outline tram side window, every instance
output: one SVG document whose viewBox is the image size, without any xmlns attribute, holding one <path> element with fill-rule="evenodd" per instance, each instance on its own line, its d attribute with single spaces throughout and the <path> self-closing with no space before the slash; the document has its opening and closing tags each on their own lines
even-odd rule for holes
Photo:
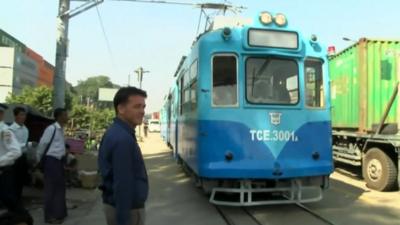
<svg viewBox="0 0 400 225">
<path fill-rule="evenodd" d="M 213 97 L 212 104 L 215 106 L 233 106 L 237 105 L 237 61 L 235 56 L 228 56 L 215 56 L 213 59 Z"/>
<path fill-rule="evenodd" d="M 184 78 L 183 75 L 180 81 L 179 89 L 180 93 L 180 100 L 179 109 L 181 115 L 183 112 L 183 105 L 185 101 L 184 96 L 184 86 L 183 88 L 184 82 Z"/>
<path fill-rule="evenodd" d="M 189 112 L 190 110 L 190 86 L 188 86 L 184 88 L 184 95 L 185 97 L 184 96 L 183 109 L 183 113 Z"/>
<path fill-rule="evenodd" d="M 197 95 L 196 97 L 197 80 L 194 80 L 191 85 L 190 87 L 191 93 L 191 110 L 194 111 L 197 109 L 197 103 L 196 105 L 197 101 L 196 102 Z"/>
<path fill-rule="evenodd" d="M 170 117 L 172 118 L 176 115 L 177 111 L 175 105 L 175 95 L 173 92 L 171 95 L 171 99 L 170 103 L 171 102 L 169 111 L 171 111 L 171 113 Z"/>
<path fill-rule="evenodd" d="M 196 111 L 197 109 L 197 72 L 198 68 L 197 63 L 198 63 L 197 59 L 191 64 L 190 69 L 190 78 L 191 76 L 190 89 L 190 108 L 192 111 Z"/>
<path fill-rule="evenodd" d="M 323 81 L 322 66 L 323 62 L 319 60 L 307 60 L 305 63 L 305 70 L 304 74 L 305 74 L 306 96 L 306 105 L 310 107 L 323 108 L 324 106 L 324 96 Z"/>
</svg>

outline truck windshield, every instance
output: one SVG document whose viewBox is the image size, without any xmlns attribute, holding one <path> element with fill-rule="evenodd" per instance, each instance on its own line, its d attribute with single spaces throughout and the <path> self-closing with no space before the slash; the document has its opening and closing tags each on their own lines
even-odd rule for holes
<svg viewBox="0 0 400 225">
<path fill-rule="evenodd" d="M 298 66 L 296 61 L 292 60 L 273 57 L 266 57 L 262 58 L 251 57 L 246 60 L 246 97 L 248 102 L 255 104 L 282 104 L 284 105 L 297 104 L 299 99 L 298 82 Z"/>
</svg>

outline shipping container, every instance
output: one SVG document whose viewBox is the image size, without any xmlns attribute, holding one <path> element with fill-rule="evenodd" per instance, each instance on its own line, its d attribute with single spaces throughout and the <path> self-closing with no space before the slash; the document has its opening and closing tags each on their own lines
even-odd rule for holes
<svg viewBox="0 0 400 225">
<path fill-rule="evenodd" d="M 0 47 L 0 84 L 1 88 L 0 95 L 0 102 L 4 102 L 8 95 L 13 94 L 19 94 L 25 86 L 35 87 L 37 83 L 38 74 L 37 63 L 23 53 L 18 52 L 14 47 Z"/>
<path fill-rule="evenodd" d="M 27 48 L 25 54 L 37 63 L 38 67 L 38 69 L 37 74 L 38 72 L 37 86 L 46 86 L 51 87 L 53 84 L 54 70 L 54 66 L 53 66 L 45 60 L 43 58 L 40 54 L 36 53 L 33 49 Z"/>
<path fill-rule="evenodd" d="M 380 122 L 381 118 L 399 79 L 400 45 L 400 41 L 391 41 L 362 39 L 357 43 L 346 49 L 330 59 L 329 65 L 330 69 L 332 102 L 332 117 L 333 127 L 354 129 L 363 132 L 374 131 Z M 397 98 L 392 107 L 386 120 L 386 124 L 393 125 L 394 133 L 397 133 L 397 127 L 399 116 L 397 112 Z"/>
<path fill-rule="evenodd" d="M 44 63 L 39 69 L 38 86 L 43 86 L 51 87 L 53 86 L 54 70 L 54 66 L 44 60 Z"/>
<path fill-rule="evenodd" d="M 25 52 L 26 48 L 26 46 L 21 42 L 20 41 L 9 34 L 1 29 L 0 30 L 0 46 L 3 47 L 14 47 L 18 52 L 23 53 Z"/>
<path fill-rule="evenodd" d="M 333 137 L 333 154 L 336 161 L 362 167 L 363 176 L 369 187 L 378 190 L 391 190 L 400 185 L 400 176 L 399 172 L 400 160 L 399 154 L 400 142 L 399 124 L 400 120 L 399 92 L 400 70 L 400 40 L 378 40 L 363 38 L 357 42 L 329 59 L 329 70 L 331 81 L 331 93 Z"/>
<path fill-rule="evenodd" d="M 37 83 L 35 85 L 39 86 L 44 85 L 50 87 L 53 85 L 54 72 L 54 68 L 51 64 L 44 60 L 42 56 L 30 48 L 26 46 L 21 42 L 17 39 L 0 28 L 0 47 L 11 47 L 15 48 L 16 52 L 24 54 L 31 59 L 36 62 L 37 72 L 36 71 L 37 77 L 34 79 L 37 79 Z"/>
<path fill-rule="evenodd" d="M 32 48 L 27 47 L 25 53 L 25 54 L 33 60 L 37 62 L 38 65 L 40 65 L 44 64 L 44 60 L 42 56 L 38 53 L 31 49 Z"/>
<path fill-rule="evenodd" d="M 13 93 L 16 94 L 20 94 L 23 89 L 25 86 L 33 87 L 37 86 L 38 74 L 38 66 L 37 62 L 30 57 L 29 57 L 25 54 L 17 52 L 15 52 L 14 72 L 13 77 Z"/>
</svg>

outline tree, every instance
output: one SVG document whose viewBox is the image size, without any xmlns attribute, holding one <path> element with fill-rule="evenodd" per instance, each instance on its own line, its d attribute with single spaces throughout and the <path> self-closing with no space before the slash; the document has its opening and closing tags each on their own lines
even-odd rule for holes
<svg viewBox="0 0 400 225">
<path fill-rule="evenodd" d="M 114 117 L 114 110 L 110 109 L 98 109 L 96 110 L 92 108 L 81 105 L 74 105 L 74 106 L 70 113 L 70 119 L 69 123 L 70 123 L 69 127 L 80 130 L 86 130 L 97 131 L 102 130 L 108 127 Z"/>
<path fill-rule="evenodd" d="M 52 93 L 52 88 L 45 86 L 33 87 L 25 86 L 20 94 L 12 94 L 6 98 L 6 102 L 10 104 L 25 104 L 30 106 L 47 116 L 52 116 L 53 109 L 52 100 L 53 100 Z M 72 107 L 73 101 L 73 96 L 71 91 L 67 91 L 65 97 L 66 107 L 69 111 Z"/>
<path fill-rule="evenodd" d="M 76 129 L 82 130 L 83 129 L 89 129 L 90 127 L 90 123 L 92 115 L 91 110 L 87 107 L 83 105 L 79 105 L 78 104 L 74 105 L 70 113 L 70 121 L 69 119 L 70 126 L 71 128 Z"/>
<path fill-rule="evenodd" d="M 101 110 L 95 110 L 92 112 L 91 121 L 91 129 L 96 131 L 106 129 L 111 123 L 115 115 L 115 113 L 113 109 L 103 109 Z"/>
<path fill-rule="evenodd" d="M 91 104 L 94 102 L 98 102 L 98 89 L 101 88 L 114 88 L 119 86 L 117 85 L 116 85 L 111 82 L 109 77 L 102 75 L 98 76 L 90 77 L 83 81 L 78 81 L 78 85 L 74 87 L 77 93 L 77 94 L 81 99 L 81 103 L 85 104 L 85 103 L 89 102 Z"/>
<path fill-rule="evenodd" d="M 80 82 L 75 90 L 68 82 L 65 95 L 65 102 L 67 110 L 69 110 L 69 115 L 70 119 L 68 127 L 68 132 L 72 132 L 71 136 L 75 130 L 85 130 L 94 135 L 97 135 L 97 132 L 103 130 L 108 127 L 111 123 L 114 116 L 114 111 L 112 108 L 112 103 L 105 102 L 93 104 L 89 107 L 86 105 L 79 104 L 80 100 L 79 93 L 83 94 L 84 92 L 89 94 L 86 96 L 91 96 L 92 101 L 97 101 L 98 89 L 100 87 L 119 87 L 116 85 L 112 84 L 108 77 L 102 76 L 88 78 L 85 82 Z M 53 112 L 52 97 L 52 88 L 44 86 L 38 87 L 24 87 L 20 94 L 12 94 L 6 98 L 6 103 L 17 104 L 25 104 L 30 106 L 47 116 L 51 117 Z"/>
<path fill-rule="evenodd" d="M 30 87 L 26 86 L 27 87 L 24 87 L 21 93 L 17 95 L 16 94 L 12 94 L 6 98 L 6 102 L 10 104 L 25 104 L 30 106 L 36 109 L 40 112 L 47 116 L 51 116 L 53 110 L 52 105 L 52 89 L 48 87 L 44 86 L 42 86 L 35 88 Z"/>
</svg>

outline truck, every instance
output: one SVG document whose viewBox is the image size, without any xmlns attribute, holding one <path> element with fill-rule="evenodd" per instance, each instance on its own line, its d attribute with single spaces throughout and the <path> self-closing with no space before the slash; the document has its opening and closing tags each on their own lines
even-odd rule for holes
<svg viewBox="0 0 400 225">
<path fill-rule="evenodd" d="M 333 149 L 333 157 L 335 161 L 362 168 L 362 175 L 368 188 L 380 191 L 388 191 L 398 189 L 400 182 L 400 101 L 399 97 L 400 65 L 400 40 L 383 40 L 362 38 L 342 51 L 329 57 L 329 68 L 332 110 L 332 123 L 333 135 L 332 139 Z"/>
</svg>

